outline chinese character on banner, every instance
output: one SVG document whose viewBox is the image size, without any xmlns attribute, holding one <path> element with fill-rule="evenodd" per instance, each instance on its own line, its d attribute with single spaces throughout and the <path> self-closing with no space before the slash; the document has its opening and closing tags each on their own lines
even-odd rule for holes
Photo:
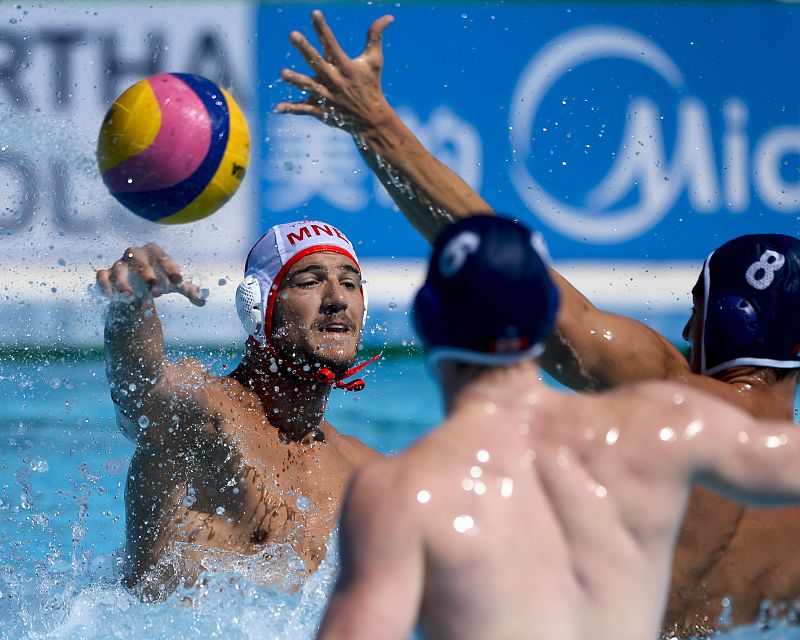
<svg viewBox="0 0 800 640">
<path fill-rule="evenodd" d="M 367 185 L 367 170 L 349 134 L 330 127 L 310 118 L 295 118 L 278 117 L 271 118 L 268 157 L 265 168 L 265 178 L 269 185 L 266 191 L 266 201 L 269 208 L 278 211 L 293 209 L 318 197 L 330 205 L 349 212 L 357 211 L 367 206 L 369 199 Z"/>
</svg>

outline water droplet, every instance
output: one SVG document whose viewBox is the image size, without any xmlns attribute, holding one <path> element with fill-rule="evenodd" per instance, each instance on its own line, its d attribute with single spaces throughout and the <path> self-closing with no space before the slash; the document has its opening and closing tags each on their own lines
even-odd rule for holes
<svg viewBox="0 0 800 640">
<path fill-rule="evenodd" d="M 607 497 L 608 493 L 607 488 L 600 484 L 596 484 L 594 488 L 594 492 L 597 497 L 599 498 L 603 498 Z"/>
<path fill-rule="evenodd" d="M 477 452 L 476 457 L 477 460 L 482 463 L 486 463 L 490 459 L 490 455 L 487 451 L 482 449 Z"/>
<path fill-rule="evenodd" d="M 218 286 L 223 286 L 227 284 L 227 280 L 224 278 L 220 278 L 218 281 Z"/>
<path fill-rule="evenodd" d="M 221 506 L 218 506 L 215 511 L 217 515 L 223 515 L 225 512 L 225 508 Z"/>
<path fill-rule="evenodd" d="M 307 511 L 310 505 L 310 501 L 308 497 L 302 495 L 297 498 L 296 503 L 297 506 L 300 511 L 305 512 Z"/>
<path fill-rule="evenodd" d="M 420 490 L 417 494 L 417 501 L 422 504 L 427 504 L 430 500 L 431 496 L 429 492 L 425 490 Z"/>
<path fill-rule="evenodd" d="M 773 435 L 766 438 L 766 448 L 777 448 L 784 445 L 788 442 L 788 438 L 785 434 L 781 434 L 777 436 Z"/>
<path fill-rule="evenodd" d="M 61 380 L 55 377 L 50 379 L 49 383 L 48 383 L 50 387 L 54 389 L 58 389 L 61 385 Z"/>
<path fill-rule="evenodd" d="M 470 530 L 474 527 L 474 522 L 473 518 L 467 515 L 457 516 L 453 521 L 453 526 L 456 532 L 461 533 L 465 533 Z"/>
<path fill-rule="evenodd" d="M 665 427 L 660 430 L 659 435 L 659 439 L 663 442 L 672 442 L 675 438 L 675 433 L 673 429 L 669 427 Z"/>
<path fill-rule="evenodd" d="M 148 427 L 149 425 L 149 418 L 145 415 L 141 415 L 138 420 L 138 425 L 139 423 L 140 428 L 144 429 Z"/>
<path fill-rule="evenodd" d="M 188 495 L 184 498 L 183 503 L 183 505 L 187 507 L 191 507 L 195 503 L 196 499 L 193 495 Z"/>
<path fill-rule="evenodd" d="M 697 420 L 692 420 L 686 427 L 684 431 L 684 435 L 686 439 L 692 439 L 703 430 L 703 425 L 701 421 Z"/>
</svg>

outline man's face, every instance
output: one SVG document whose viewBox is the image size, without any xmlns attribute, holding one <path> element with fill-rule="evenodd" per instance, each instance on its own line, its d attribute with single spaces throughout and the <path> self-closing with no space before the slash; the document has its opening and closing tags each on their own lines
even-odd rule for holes
<svg viewBox="0 0 800 640">
<path fill-rule="evenodd" d="M 703 316 L 704 298 L 703 275 L 701 271 L 701 275 L 692 291 L 693 303 L 692 315 L 684 328 L 682 333 L 683 339 L 689 342 L 688 359 L 692 373 L 701 373 L 701 341 L 704 318 Z"/>
<path fill-rule="evenodd" d="M 355 361 L 364 312 L 364 302 L 361 290 L 361 275 L 356 263 L 341 254 L 330 252 L 316 252 L 296 261 L 284 278 L 276 294 L 272 325 L 272 343 L 279 356 L 297 364 L 319 365 L 329 368 L 335 373 L 344 373 Z"/>
</svg>

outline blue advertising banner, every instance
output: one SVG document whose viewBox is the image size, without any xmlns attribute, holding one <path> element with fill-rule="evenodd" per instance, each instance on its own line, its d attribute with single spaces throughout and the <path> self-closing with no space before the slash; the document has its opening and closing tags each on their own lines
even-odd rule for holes
<svg viewBox="0 0 800 640">
<path fill-rule="evenodd" d="M 664 5 L 639 3 L 610 5 L 514 4 L 501 5 L 379 6 L 325 4 L 325 13 L 345 50 L 353 57 L 362 51 L 369 23 L 389 11 L 397 20 L 385 33 L 384 91 L 425 145 L 472 184 L 496 210 L 511 213 L 543 230 L 555 259 L 700 261 L 717 245 L 739 234 L 765 231 L 797 234 L 800 229 L 800 59 L 795 52 L 800 10 L 789 5 L 745 3 Z M 364 256 L 423 256 L 427 247 L 395 209 L 361 159 L 349 136 L 308 118 L 271 114 L 276 101 L 303 97 L 277 80 L 284 65 L 308 73 L 307 65 L 289 43 L 287 34 L 298 28 L 316 43 L 309 17 L 312 5 L 260 5 L 257 17 L 257 58 L 262 156 L 260 186 L 263 226 L 295 216 L 324 217 L 354 236 Z"/>
</svg>

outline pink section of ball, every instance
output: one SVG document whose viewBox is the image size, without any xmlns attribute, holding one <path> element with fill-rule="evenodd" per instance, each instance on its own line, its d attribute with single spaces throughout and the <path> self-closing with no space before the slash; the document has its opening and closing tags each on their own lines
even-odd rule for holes
<svg viewBox="0 0 800 640">
<path fill-rule="evenodd" d="M 207 111 L 200 98 L 183 81 L 171 74 L 166 73 L 152 76 L 148 79 L 161 109 L 161 127 L 153 142 L 148 148 L 117 165 L 104 174 L 104 181 L 112 192 L 137 192 L 167 188 L 175 185 L 192 175 L 202 162 L 209 150 L 211 142 L 211 125 Z"/>
</svg>

